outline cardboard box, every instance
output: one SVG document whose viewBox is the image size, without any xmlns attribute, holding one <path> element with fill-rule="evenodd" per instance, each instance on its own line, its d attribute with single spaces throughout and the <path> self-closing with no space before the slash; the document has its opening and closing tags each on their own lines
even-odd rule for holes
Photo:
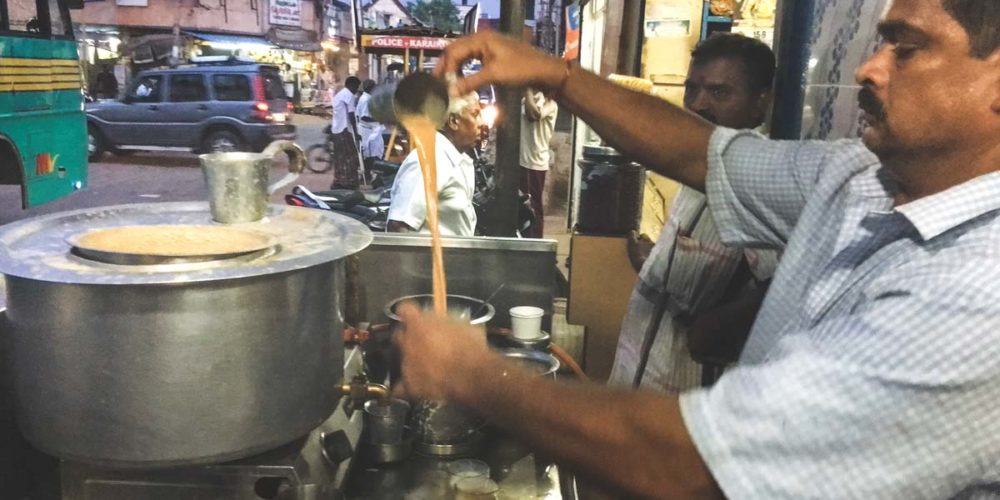
<svg viewBox="0 0 1000 500">
<path fill-rule="evenodd" d="M 570 293 L 567 315 L 569 323 L 587 326 L 582 363 L 586 374 L 598 383 L 606 381 L 610 373 L 621 327 L 631 293 L 638 276 L 628 258 L 626 237 L 598 236 L 575 233 L 571 239 L 570 260 Z"/>
</svg>

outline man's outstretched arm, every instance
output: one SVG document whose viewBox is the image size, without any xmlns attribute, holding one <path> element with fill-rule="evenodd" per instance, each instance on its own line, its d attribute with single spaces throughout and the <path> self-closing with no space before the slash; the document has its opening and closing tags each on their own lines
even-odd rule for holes
<svg viewBox="0 0 1000 500">
<path fill-rule="evenodd" d="M 403 392 L 412 396 L 454 401 L 479 411 L 493 423 L 504 428 L 582 474 L 612 486 L 632 497 L 677 498 L 719 498 L 721 494 L 691 440 L 682 421 L 677 398 L 642 392 L 615 391 L 603 386 L 580 383 L 558 383 L 539 378 L 487 350 L 482 336 L 470 327 L 463 327 L 418 311 L 414 306 L 400 306 L 400 314 L 406 328 L 397 335 L 403 354 Z"/>
<path fill-rule="evenodd" d="M 554 95 L 561 105 L 585 121 L 607 142 L 626 155 L 659 173 L 700 190 L 704 190 L 708 142 L 714 127 L 704 120 L 657 97 L 629 90 L 592 73 L 540 52 L 528 45 L 494 32 L 483 32 L 454 42 L 447 48 L 437 69 L 439 74 L 454 73 L 468 59 L 479 59 L 484 63 L 480 72 L 456 82 L 456 92 L 464 93 L 490 83 L 516 87 L 529 86 Z"/>
</svg>

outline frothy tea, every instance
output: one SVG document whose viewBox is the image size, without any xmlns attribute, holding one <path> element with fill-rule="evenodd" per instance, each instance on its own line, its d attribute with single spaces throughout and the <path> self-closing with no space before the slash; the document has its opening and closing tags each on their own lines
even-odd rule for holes
<svg viewBox="0 0 1000 500">
<path fill-rule="evenodd" d="M 443 316 L 447 314 L 445 270 L 443 260 L 443 249 L 439 225 L 436 161 L 436 138 L 437 128 L 433 122 L 425 116 L 417 115 L 400 116 L 400 122 L 407 131 L 416 150 L 422 174 L 426 207 L 426 222 L 431 234 L 432 270 L 432 285 L 434 310 L 436 314 Z"/>
</svg>

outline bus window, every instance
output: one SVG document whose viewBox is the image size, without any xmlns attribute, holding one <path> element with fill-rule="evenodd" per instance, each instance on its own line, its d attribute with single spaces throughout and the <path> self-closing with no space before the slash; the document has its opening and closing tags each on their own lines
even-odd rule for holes
<svg viewBox="0 0 1000 500">
<path fill-rule="evenodd" d="M 51 29 L 50 33 L 55 36 L 62 37 L 72 37 L 72 28 L 68 11 L 58 0 L 47 0 Z"/>
<path fill-rule="evenodd" d="M 10 0 L 6 2 L 7 8 L 7 22 L 9 31 L 17 32 L 42 33 L 42 28 L 39 18 L 38 5 L 35 0 Z"/>
</svg>

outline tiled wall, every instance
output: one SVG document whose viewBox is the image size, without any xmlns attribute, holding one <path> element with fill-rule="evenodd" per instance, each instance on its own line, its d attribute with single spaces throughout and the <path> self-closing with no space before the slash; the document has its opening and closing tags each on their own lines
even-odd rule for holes
<svg viewBox="0 0 1000 500">
<path fill-rule="evenodd" d="M 806 71 L 801 133 L 801 138 L 818 139 L 835 139 L 859 136 L 861 129 L 860 114 L 857 104 L 857 95 L 860 88 L 855 82 L 854 71 L 877 49 L 876 26 L 890 0 L 815 0 L 814 20 L 810 40 L 810 53 Z"/>
</svg>

